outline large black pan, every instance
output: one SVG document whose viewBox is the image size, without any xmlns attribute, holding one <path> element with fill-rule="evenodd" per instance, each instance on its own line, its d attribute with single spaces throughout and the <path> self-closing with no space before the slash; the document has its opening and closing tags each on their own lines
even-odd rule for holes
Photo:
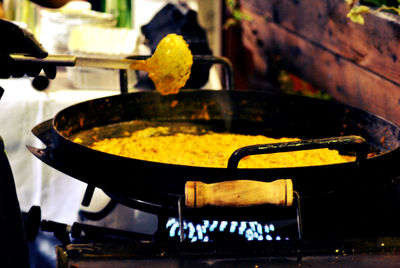
<svg viewBox="0 0 400 268">
<path fill-rule="evenodd" d="M 176 95 L 162 96 L 155 92 L 140 92 L 97 99 L 73 105 L 59 112 L 54 118 L 35 127 L 33 131 L 47 146 L 44 150 L 28 147 L 34 154 L 53 167 L 93 186 L 101 188 L 112 195 L 129 199 L 140 200 L 155 206 L 176 207 L 176 198 L 183 195 L 185 181 L 192 180 L 211 182 L 242 179 L 272 181 L 278 178 L 292 178 L 294 189 L 302 196 L 315 200 L 333 193 L 341 197 L 346 196 L 345 200 L 335 198 L 325 202 L 335 209 L 341 206 L 367 204 L 366 200 L 380 200 L 367 205 L 371 211 L 376 204 L 392 204 L 396 198 L 387 194 L 388 189 L 393 192 L 393 182 L 397 180 L 399 173 L 398 162 L 400 158 L 400 128 L 392 123 L 375 115 L 338 103 L 296 96 L 270 94 L 263 92 L 185 90 Z M 121 157 L 93 150 L 72 140 L 78 133 L 99 126 L 101 131 L 93 132 L 88 131 L 85 135 L 108 136 L 116 136 L 128 129 L 134 129 L 141 126 L 141 120 L 178 125 L 183 124 L 197 125 L 214 131 L 250 134 L 260 134 L 272 137 L 296 137 L 304 139 L 334 137 L 346 135 L 359 135 L 367 141 L 370 150 L 374 155 L 360 162 L 308 167 L 252 169 L 242 169 L 197 167 L 168 164 Z M 118 124 L 111 128 L 102 128 L 114 124 Z M 322 210 L 320 205 L 312 209 Z"/>
</svg>

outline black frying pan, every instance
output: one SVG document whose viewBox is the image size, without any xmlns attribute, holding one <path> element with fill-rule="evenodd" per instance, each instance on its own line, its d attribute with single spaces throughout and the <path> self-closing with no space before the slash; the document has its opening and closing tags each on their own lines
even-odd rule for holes
<svg viewBox="0 0 400 268">
<path fill-rule="evenodd" d="M 268 182 L 281 178 L 292 178 L 294 189 L 311 200 L 332 194 L 349 199 L 356 199 L 355 203 L 359 204 L 359 200 L 374 191 L 376 199 L 382 197 L 387 198 L 386 192 L 378 189 L 388 189 L 398 177 L 399 171 L 397 164 L 400 144 L 399 127 L 384 119 L 364 111 L 337 103 L 297 96 L 268 94 L 264 92 L 184 90 L 176 95 L 162 96 L 155 92 L 141 92 L 96 99 L 71 106 L 59 112 L 54 118 L 35 127 L 32 132 L 46 144 L 45 150 L 28 147 L 36 156 L 53 167 L 93 186 L 101 188 L 112 196 L 125 200 L 137 200 L 141 203 L 156 207 L 176 207 L 176 199 L 183 195 L 185 182 L 193 180 L 209 183 L 231 180 L 248 179 Z M 197 126 L 219 132 L 228 132 L 246 134 L 260 134 L 271 137 L 296 137 L 304 139 L 315 139 L 348 135 L 359 135 L 367 141 L 369 155 L 365 160 L 348 163 L 311 167 L 248 169 L 197 167 L 168 164 L 121 157 L 97 151 L 72 141 L 73 137 L 82 133 L 88 137 L 85 142 L 90 144 L 90 136 L 118 136 L 126 130 L 144 127 L 145 124 L 168 124 L 176 126 L 185 125 Z M 330 199 L 324 204 L 337 203 L 337 198 Z M 94 127 L 101 127 L 96 131 L 89 130 Z"/>
</svg>

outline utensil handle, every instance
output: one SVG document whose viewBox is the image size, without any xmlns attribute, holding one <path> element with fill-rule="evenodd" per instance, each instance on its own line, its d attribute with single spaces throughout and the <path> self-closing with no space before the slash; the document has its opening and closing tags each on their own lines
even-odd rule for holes
<svg viewBox="0 0 400 268">
<path fill-rule="evenodd" d="M 207 205 L 229 207 L 244 207 L 256 205 L 269 204 L 281 206 L 291 206 L 293 201 L 293 185 L 291 179 L 281 179 L 271 182 L 264 182 L 248 180 L 238 180 L 207 184 L 199 181 L 187 181 L 185 185 L 185 203 L 188 208 L 200 208 Z"/>
<path fill-rule="evenodd" d="M 38 58 L 22 54 L 12 54 L 9 56 L 18 62 L 31 63 L 49 64 L 59 66 L 75 66 L 76 64 L 76 57 L 71 55 L 48 55 L 47 57 L 43 58 Z"/>
<path fill-rule="evenodd" d="M 85 67 L 95 68 L 116 69 L 125 69 L 130 70 L 132 64 L 140 65 L 136 63 L 138 62 L 140 63 L 145 62 L 143 60 L 125 59 L 94 58 L 92 57 L 78 57 L 71 55 L 49 55 L 45 58 L 38 58 L 25 55 L 21 54 L 10 54 L 11 58 L 18 62 L 30 63 L 49 64 L 59 66 L 63 66 L 72 67 L 76 66 Z"/>
</svg>

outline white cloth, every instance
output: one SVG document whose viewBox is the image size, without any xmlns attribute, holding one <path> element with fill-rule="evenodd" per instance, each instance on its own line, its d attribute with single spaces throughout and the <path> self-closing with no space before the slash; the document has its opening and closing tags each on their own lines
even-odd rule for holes
<svg viewBox="0 0 400 268">
<path fill-rule="evenodd" d="M 51 82 L 50 88 L 42 92 L 33 89 L 31 85 L 31 78 L 27 78 L 0 80 L 0 86 L 6 90 L 0 101 L 0 134 L 4 141 L 7 153 L 13 172 L 19 200 L 22 211 L 28 211 L 32 205 L 39 205 L 42 209 L 42 218 L 55 221 L 71 224 L 77 220 L 77 215 L 83 193 L 86 188 L 86 184 L 68 176 L 48 166 L 34 156 L 27 150 L 26 145 L 31 145 L 38 148 L 44 148 L 44 144 L 31 133 L 31 129 L 41 122 L 52 118 L 62 109 L 76 103 L 87 100 L 105 96 L 119 94 L 119 90 L 84 90 L 70 89 L 63 72 L 59 72 L 56 79 Z"/>
</svg>

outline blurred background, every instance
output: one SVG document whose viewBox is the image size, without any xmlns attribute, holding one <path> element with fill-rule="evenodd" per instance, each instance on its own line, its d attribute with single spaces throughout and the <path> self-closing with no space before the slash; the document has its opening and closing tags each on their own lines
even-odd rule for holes
<svg viewBox="0 0 400 268">
<path fill-rule="evenodd" d="M 39 40 L 47 51 L 52 54 L 71 54 L 79 56 L 90 56 L 119 58 L 134 54 L 147 55 L 151 54 L 151 44 L 145 44 L 146 37 L 140 28 L 147 24 L 161 11 L 159 17 L 176 23 L 168 29 L 161 25 L 162 21 L 154 22 L 150 31 L 164 34 L 168 31 L 182 32 L 182 27 L 192 27 L 192 31 L 197 31 L 193 27 L 201 27 L 205 32 L 206 37 L 205 41 L 211 50 L 208 54 L 212 54 L 218 56 L 222 54 L 222 31 L 223 1 L 213 1 L 209 0 L 201 1 L 194 0 L 184 1 L 143 0 L 119 1 L 101 0 L 97 1 L 53 1 L 3 0 L 2 5 L 1 17 L 16 22 L 21 26 L 30 30 Z M 82 69 L 78 68 L 72 68 L 67 75 L 72 86 L 78 88 L 115 88 L 119 86 L 112 71 Z M 189 10 L 195 13 L 195 25 L 189 26 L 191 18 L 187 14 Z M 212 73 L 212 87 L 220 86 L 213 70 Z M 162 10 L 167 4 L 174 5 L 163 11 Z M 172 12 L 178 12 L 180 17 L 176 17 Z M 132 83 L 136 82 L 134 76 L 132 76 Z"/>
<path fill-rule="evenodd" d="M 223 54 L 223 23 L 226 6 L 224 1 L 204 0 L 173 1 L 155 0 L 143 0 L 55 1 L 3 0 L 0 4 L 0 18 L 11 21 L 30 31 L 50 54 L 65 54 L 79 56 L 121 59 L 131 55 L 151 55 L 160 39 L 168 33 L 173 32 L 183 35 L 190 46 L 193 54 L 214 55 L 219 56 Z M 0 130 L 14 176 L 18 198 L 22 212 L 28 212 L 32 206 L 40 206 L 43 219 L 69 224 L 83 220 L 79 215 L 80 211 L 99 212 L 110 203 L 110 198 L 97 188 L 90 207 L 81 206 L 82 197 L 86 188 L 85 184 L 50 167 L 37 159 L 26 149 L 26 144 L 40 148 L 44 145 L 31 133 L 31 129 L 38 124 L 55 116 L 56 113 L 66 107 L 79 102 L 120 93 L 119 70 L 77 67 L 73 68 L 57 67 L 57 77 L 53 80 L 47 79 L 44 75 L 34 78 L 26 76 L 21 78 L 0 79 L 0 84 L 5 90 L 0 107 Z M 153 215 L 121 206 L 113 210 L 115 214 L 101 222 L 89 222 L 98 225 L 144 233 L 154 233 L 158 219 Z M 52 233 L 40 232 L 35 240 L 29 243 L 31 267 L 56 267 L 56 255 L 55 248 L 60 242 Z M 189 87 L 219 89 L 223 87 L 220 67 L 216 65 L 196 72 L 201 74 L 193 78 Z M 153 90 L 154 86 L 145 73 L 128 70 L 128 91 Z"/>
</svg>

